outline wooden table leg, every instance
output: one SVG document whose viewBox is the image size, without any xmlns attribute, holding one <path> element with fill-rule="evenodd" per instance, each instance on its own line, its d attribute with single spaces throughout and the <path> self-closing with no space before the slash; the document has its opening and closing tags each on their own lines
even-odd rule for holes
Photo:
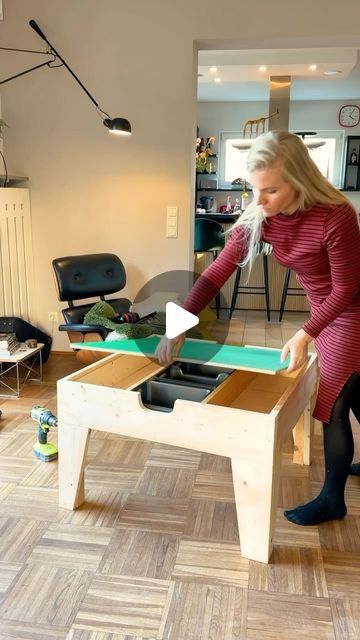
<svg viewBox="0 0 360 640">
<path fill-rule="evenodd" d="M 311 447 L 314 429 L 314 419 L 312 416 L 316 395 L 314 394 L 311 399 L 302 415 L 300 417 L 294 428 L 293 433 L 294 445 L 293 462 L 302 465 L 310 465 L 311 461 Z"/>
<path fill-rule="evenodd" d="M 59 424 L 58 431 L 59 459 L 59 506 L 68 509 L 75 509 L 81 505 L 84 501 L 84 468 L 89 438 L 91 430 L 77 427 L 76 428 L 69 425 Z"/>
<path fill-rule="evenodd" d="M 281 453 L 277 451 L 272 464 L 258 464 L 235 459 L 231 459 L 240 542 L 242 556 L 259 562 L 268 563 L 273 549 L 273 536 L 278 500 L 281 465 Z"/>
</svg>

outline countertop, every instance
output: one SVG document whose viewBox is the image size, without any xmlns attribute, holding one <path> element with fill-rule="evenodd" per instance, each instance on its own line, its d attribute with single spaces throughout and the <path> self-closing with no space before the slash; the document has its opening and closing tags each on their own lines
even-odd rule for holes
<svg viewBox="0 0 360 640">
<path fill-rule="evenodd" d="M 214 220 L 218 222 L 229 223 L 234 222 L 238 219 L 240 214 L 236 213 L 219 213 L 207 212 L 209 213 L 200 214 L 196 213 L 194 218 L 206 218 Z"/>
</svg>

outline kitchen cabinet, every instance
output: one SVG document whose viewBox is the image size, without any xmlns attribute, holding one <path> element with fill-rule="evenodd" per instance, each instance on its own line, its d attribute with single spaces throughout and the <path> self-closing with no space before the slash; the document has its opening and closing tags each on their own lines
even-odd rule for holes
<svg viewBox="0 0 360 640">
<path fill-rule="evenodd" d="M 348 136 L 346 142 L 346 146 L 344 168 L 344 178 L 343 189 L 346 191 L 360 191 L 360 136 Z"/>
<path fill-rule="evenodd" d="M 206 196 L 207 196 L 206 192 L 213 191 L 217 189 L 217 155 L 208 156 L 207 166 L 207 170 L 203 172 L 196 170 L 195 204 L 200 206 L 208 210 L 216 211 L 216 207 L 204 206 Z M 210 195 L 209 199 L 210 201 L 211 197 Z"/>
</svg>

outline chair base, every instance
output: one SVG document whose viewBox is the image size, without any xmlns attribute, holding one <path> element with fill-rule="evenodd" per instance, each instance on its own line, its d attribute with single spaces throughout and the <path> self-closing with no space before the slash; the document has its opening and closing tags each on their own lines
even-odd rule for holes
<svg viewBox="0 0 360 640">
<path fill-rule="evenodd" d="M 85 365 L 91 364 L 97 361 L 102 359 L 106 354 L 98 351 L 89 351 L 80 349 L 75 351 L 76 359 L 81 363 Z M 68 332 L 69 343 L 78 342 L 89 342 L 87 341 L 96 342 L 102 342 L 102 338 L 100 337 L 98 333 L 93 333 L 83 334 L 79 332 Z"/>
</svg>

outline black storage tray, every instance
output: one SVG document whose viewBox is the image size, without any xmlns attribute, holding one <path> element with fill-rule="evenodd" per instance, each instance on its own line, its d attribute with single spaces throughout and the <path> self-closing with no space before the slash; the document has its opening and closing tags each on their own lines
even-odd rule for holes
<svg viewBox="0 0 360 640">
<path fill-rule="evenodd" d="M 203 364 L 176 362 L 158 376 L 156 378 L 165 381 L 177 382 L 176 381 L 186 384 L 201 385 L 211 386 L 212 389 L 222 383 L 232 372 L 232 370 L 218 367 L 214 367 Z"/>
<path fill-rule="evenodd" d="M 177 381 L 171 382 L 170 380 L 164 381 L 155 378 L 144 383 L 136 389 L 140 391 L 143 404 L 147 407 L 156 410 L 169 412 L 173 409 L 175 401 L 178 399 L 191 400 L 189 401 L 200 402 L 209 394 L 211 390 L 210 386 L 206 387 L 192 384 L 181 384 Z"/>
</svg>

